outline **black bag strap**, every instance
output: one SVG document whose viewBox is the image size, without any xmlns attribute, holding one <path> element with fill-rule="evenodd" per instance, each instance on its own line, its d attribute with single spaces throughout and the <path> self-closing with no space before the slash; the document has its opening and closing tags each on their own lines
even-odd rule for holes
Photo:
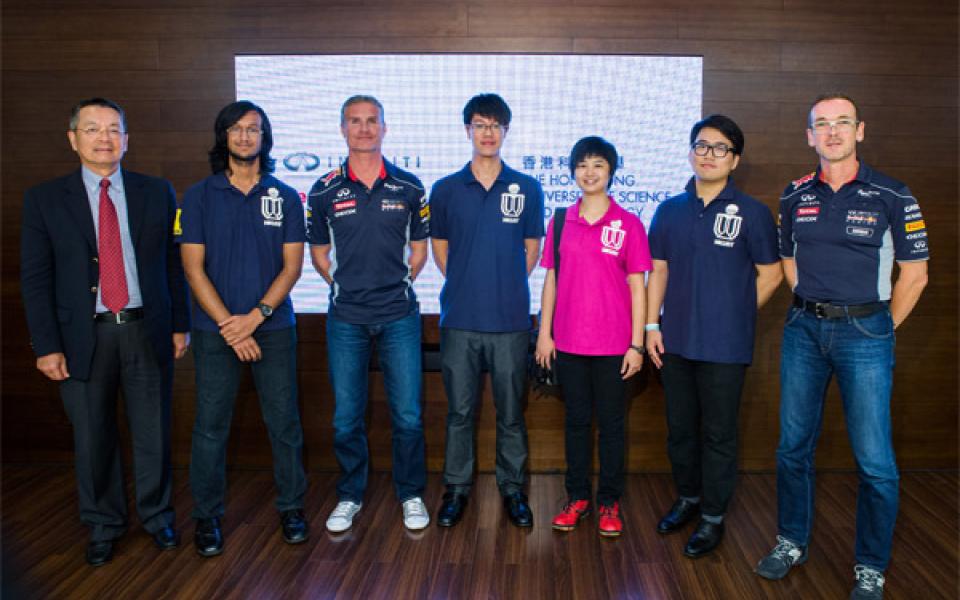
<svg viewBox="0 0 960 600">
<path fill-rule="evenodd" d="M 560 244 L 567 208 L 564 207 L 555 209 L 553 220 L 553 250 L 555 277 L 555 283 L 558 282 L 560 266 Z"/>
</svg>

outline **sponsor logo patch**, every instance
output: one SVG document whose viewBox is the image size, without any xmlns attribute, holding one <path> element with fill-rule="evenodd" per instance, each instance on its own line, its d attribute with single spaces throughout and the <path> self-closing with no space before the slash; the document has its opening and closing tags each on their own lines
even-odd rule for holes
<svg viewBox="0 0 960 600">
<path fill-rule="evenodd" d="M 873 228 L 853 226 L 847 226 L 846 229 L 847 234 L 852 236 L 859 237 L 863 237 L 868 238 L 873 236 L 874 230 Z"/>
<path fill-rule="evenodd" d="M 404 211 L 408 208 L 402 200 L 390 199 L 383 199 L 381 202 L 381 211 Z"/>
<path fill-rule="evenodd" d="M 917 221 L 909 222 L 905 224 L 905 232 L 912 232 L 920 230 L 925 228 L 925 223 L 922 219 Z"/>
<path fill-rule="evenodd" d="M 181 219 L 182 209 L 177 208 L 174 222 L 173 227 L 173 235 L 178 236 L 182 235 Z"/>
<path fill-rule="evenodd" d="M 880 191 L 872 190 L 858 189 L 857 192 L 859 196 L 869 198 L 880 195 Z"/>
<path fill-rule="evenodd" d="M 848 210 L 846 217 L 846 222 L 859 225 L 876 225 L 878 222 L 879 213 L 870 211 L 852 210 Z"/>
<path fill-rule="evenodd" d="M 812 180 L 815 176 L 815 172 L 812 172 L 807 175 L 803 177 L 793 181 L 792 184 L 795 191 L 798 188 L 802 185 Z"/>
<path fill-rule="evenodd" d="M 921 212 L 917 211 L 909 214 L 906 214 L 904 218 L 906 222 L 907 221 L 913 221 L 924 218 L 923 217 Z"/>
<path fill-rule="evenodd" d="M 907 240 L 921 239 L 927 237 L 927 233 L 926 231 L 922 231 L 917 233 L 912 233 L 905 236 Z"/>
<path fill-rule="evenodd" d="M 915 203 L 914 204 L 908 205 L 904 207 L 904 213 L 910 213 L 915 211 L 919 211 L 919 205 Z"/>
<path fill-rule="evenodd" d="M 820 206 L 812 206 L 810 207 L 801 207 L 797 209 L 796 213 L 798 216 L 811 215 L 818 215 L 820 211 Z"/>
<path fill-rule="evenodd" d="M 355 199 L 353 200 L 348 200 L 337 202 L 335 202 L 333 206 L 335 211 L 344 210 L 350 208 L 355 208 L 357 203 Z"/>
</svg>

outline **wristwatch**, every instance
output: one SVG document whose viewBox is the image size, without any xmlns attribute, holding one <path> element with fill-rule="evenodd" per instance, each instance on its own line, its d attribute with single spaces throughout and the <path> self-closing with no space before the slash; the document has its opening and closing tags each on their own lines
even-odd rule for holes
<svg viewBox="0 0 960 600">
<path fill-rule="evenodd" d="M 642 346 L 632 345 L 631 343 L 630 348 L 632 349 L 639 353 L 640 355 L 644 355 L 645 353 L 645 348 Z"/>
<path fill-rule="evenodd" d="M 257 306 L 261 313 L 265 319 L 271 317 L 274 311 L 273 307 L 264 303 L 259 303 Z"/>
</svg>

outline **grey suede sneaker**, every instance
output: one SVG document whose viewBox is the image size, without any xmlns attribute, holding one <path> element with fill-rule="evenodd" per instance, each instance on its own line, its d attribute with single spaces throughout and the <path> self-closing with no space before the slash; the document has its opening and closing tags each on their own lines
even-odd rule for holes
<svg viewBox="0 0 960 600">
<path fill-rule="evenodd" d="M 804 563 L 807 559 L 807 547 L 801 547 L 778 535 L 777 544 L 768 555 L 760 561 L 755 569 L 755 573 L 767 579 L 778 580 L 786 576 L 792 567 Z"/>
<path fill-rule="evenodd" d="M 885 579 L 881 572 L 865 565 L 858 564 L 854 568 L 856 583 L 849 597 L 852 600 L 881 600 L 883 596 L 883 588 Z"/>
</svg>

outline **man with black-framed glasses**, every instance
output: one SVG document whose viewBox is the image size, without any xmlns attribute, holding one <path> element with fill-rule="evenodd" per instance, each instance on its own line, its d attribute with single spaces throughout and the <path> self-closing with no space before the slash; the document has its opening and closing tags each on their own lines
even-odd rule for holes
<svg viewBox="0 0 960 600">
<path fill-rule="evenodd" d="M 783 278 L 776 246 L 776 228 L 769 208 L 735 187 L 732 177 L 744 150 L 744 134 L 730 117 L 713 114 L 696 123 L 691 130 L 689 160 L 694 173 L 683 193 L 660 204 L 651 224 L 649 239 L 654 268 L 647 280 L 646 348 L 653 364 L 661 370 L 666 402 L 668 448 L 678 499 L 656 527 L 659 534 L 675 533 L 699 515 L 699 524 L 685 545 L 684 554 L 694 559 L 712 552 L 720 543 L 725 531 L 724 517 L 735 487 L 737 471 L 738 411 L 747 367 L 752 361 L 757 311 L 769 299 Z"/>
<path fill-rule="evenodd" d="M 475 464 L 474 448 L 475 408 L 479 400 L 483 365 L 490 371 L 497 424 L 496 478 L 508 518 L 518 527 L 532 527 L 533 518 L 525 493 L 528 447 L 524 411 L 527 357 L 531 326 L 528 276 L 538 262 L 543 228 L 543 188 L 532 178 L 513 170 L 502 161 L 500 151 L 512 119 L 508 104 L 497 94 L 481 94 L 471 98 L 463 109 L 463 125 L 473 148 L 472 157 L 463 169 L 438 181 L 431 191 L 432 247 L 435 262 L 446 279 L 440 295 L 441 359 L 443 380 L 448 401 L 444 479 L 446 491 L 437 519 L 439 526 L 451 527 L 461 519 L 473 480 Z"/>
<path fill-rule="evenodd" d="M 784 328 L 781 364 L 780 442 L 777 449 L 778 543 L 757 565 L 756 572 L 767 579 L 779 579 L 806 559 L 813 518 L 814 490 L 814 453 L 821 424 L 825 392 L 832 376 L 836 375 L 860 481 L 857 504 L 855 585 L 850 597 L 856 599 L 882 598 L 885 570 L 890 559 L 894 525 L 898 509 L 899 478 L 892 441 L 890 407 L 894 360 L 894 329 L 909 316 L 927 282 L 928 241 L 926 227 L 917 201 L 906 185 L 875 170 L 858 159 L 856 144 L 864 140 L 865 126 L 855 102 L 846 95 L 834 93 L 818 97 L 808 114 L 807 141 L 820 158 L 817 170 L 789 184 L 780 200 L 780 250 L 786 278 L 795 295 Z M 898 263 L 899 275 L 891 286 L 893 262 Z"/>
</svg>

